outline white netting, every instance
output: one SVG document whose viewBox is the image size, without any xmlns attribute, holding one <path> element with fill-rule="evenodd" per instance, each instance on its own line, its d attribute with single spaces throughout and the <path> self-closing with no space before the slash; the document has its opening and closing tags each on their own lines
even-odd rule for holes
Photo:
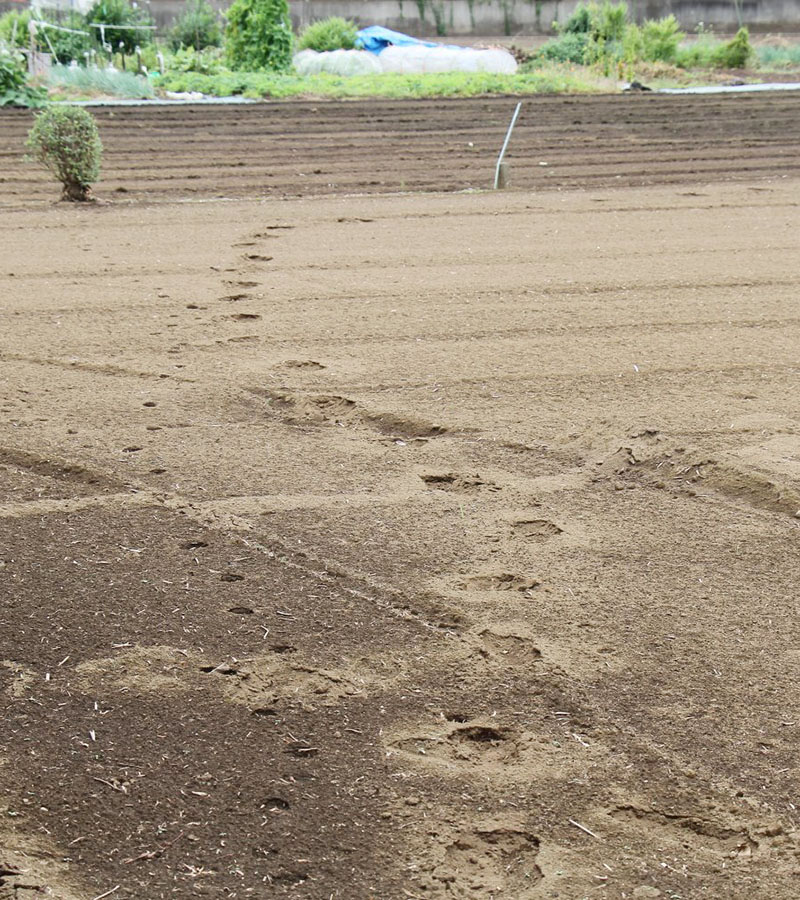
<svg viewBox="0 0 800 900">
<path fill-rule="evenodd" d="M 340 50 L 319 53 L 312 50 L 303 50 L 294 57 L 294 67 L 299 75 L 304 76 L 325 72 L 342 76 L 348 76 L 389 72 L 412 74 L 459 71 L 470 72 L 488 72 L 498 74 L 514 74 L 517 69 L 517 62 L 510 53 L 502 49 L 477 50 L 469 48 L 429 47 L 422 45 L 390 46 L 377 55 L 370 52 L 355 50 Z"/>
<path fill-rule="evenodd" d="M 378 57 L 382 70 L 386 72 L 398 72 L 409 74 L 456 71 L 475 72 L 488 72 L 498 74 L 514 74 L 517 69 L 517 62 L 510 53 L 501 49 L 478 50 L 469 48 L 428 47 L 421 45 L 413 46 L 391 46 L 382 51 Z"/>
<path fill-rule="evenodd" d="M 316 74 L 323 72 L 343 76 L 350 76 L 381 73 L 382 69 L 377 57 L 372 53 L 360 50 L 338 50 L 321 53 L 308 49 L 302 51 L 295 55 L 293 61 L 295 69 L 299 75 L 304 76 Z"/>
</svg>

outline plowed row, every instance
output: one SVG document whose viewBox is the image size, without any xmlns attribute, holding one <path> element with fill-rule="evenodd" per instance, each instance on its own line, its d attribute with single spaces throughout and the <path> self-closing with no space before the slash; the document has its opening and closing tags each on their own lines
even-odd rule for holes
<svg viewBox="0 0 800 900">
<path fill-rule="evenodd" d="M 496 157 L 514 105 L 512 97 L 471 100 L 270 103 L 231 107 L 103 108 L 95 111 L 106 150 L 103 180 L 97 195 L 149 200 L 206 197 L 294 196 L 476 189 L 490 186 Z M 769 95 L 699 96 L 628 95 L 588 97 L 539 97 L 526 99 L 510 150 L 513 188 L 537 189 L 690 183 L 711 179 L 737 180 L 796 173 L 800 169 L 798 99 L 792 94 Z M 0 201 L 4 204 L 50 200 L 54 191 L 46 176 L 20 160 L 31 114 L 18 111 L 0 112 Z"/>
</svg>

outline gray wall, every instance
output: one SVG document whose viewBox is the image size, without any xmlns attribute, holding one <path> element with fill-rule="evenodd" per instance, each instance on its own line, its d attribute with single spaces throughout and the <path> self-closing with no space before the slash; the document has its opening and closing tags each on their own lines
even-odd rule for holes
<svg viewBox="0 0 800 900">
<path fill-rule="evenodd" d="M 361 25 L 378 24 L 420 36 L 435 36 L 437 20 L 448 35 L 549 34 L 552 21 L 565 21 L 579 0 L 289 0 L 295 27 L 333 15 L 351 18 Z M 627 0 L 633 18 L 640 21 L 646 18 L 656 18 L 674 13 L 683 29 L 691 33 L 700 21 L 720 32 L 734 31 L 738 25 L 735 0 Z M 800 0 L 740 0 L 743 21 L 753 31 L 800 31 Z M 184 0 L 139 0 L 140 5 L 147 6 L 160 26 L 168 26 L 183 9 Z M 26 5 L 18 0 L 0 0 L 0 11 Z M 231 0 L 211 0 L 217 8 L 225 9 Z M 420 4 L 424 9 L 424 16 L 420 18 Z"/>
</svg>

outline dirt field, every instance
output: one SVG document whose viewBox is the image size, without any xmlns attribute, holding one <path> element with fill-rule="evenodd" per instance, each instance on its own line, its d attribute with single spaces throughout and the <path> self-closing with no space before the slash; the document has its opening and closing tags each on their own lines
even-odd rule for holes
<svg viewBox="0 0 800 900">
<path fill-rule="evenodd" d="M 483 189 L 492 185 L 495 161 L 515 105 L 514 97 L 459 101 L 375 102 L 297 102 L 225 107 L 112 108 L 95 110 L 106 151 L 101 196 L 118 202 L 205 198 L 285 197 L 421 191 Z M 509 154 L 513 188 L 540 190 L 702 183 L 710 179 L 739 180 L 800 175 L 800 120 L 797 94 L 696 96 L 641 95 L 584 97 L 526 97 Z M 19 163 L 32 117 L 28 112 L 0 111 L 0 208 L 51 202 L 53 186 L 34 166 Z"/>
<path fill-rule="evenodd" d="M 109 168 L 95 207 L 53 205 L 54 186 L 15 160 L 26 114 L 0 114 L 0 247 L 0 899 L 300 898 L 307 900 L 518 900 L 604 898 L 796 900 L 800 858 L 796 759 L 800 726 L 797 540 L 800 535 L 800 319 L 797 309 L 800 214 L 796 98 L 626 98 L 538 100 L 539 124 L 527 120 L 513 151 L 517 192 L 384 195 L 388 190 L 477 186 L 511 103 L 284 105 L 258 109 L 101 112 Z"/>
</svg>

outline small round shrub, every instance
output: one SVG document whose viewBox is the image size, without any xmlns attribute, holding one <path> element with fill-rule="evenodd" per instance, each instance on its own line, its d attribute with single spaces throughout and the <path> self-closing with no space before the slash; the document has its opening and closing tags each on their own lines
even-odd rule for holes
<svg viewBox="0 0 800 900">
<path fill-rule="evenodd" d="M 126 54 L 133 54 L 135 47 L 150 43 L 153 33 L 149 28 L 135 29 L 128 26 L 148 26 L 153 23 L 147 13 L 125 0 L 97 0 L 86 15 L 86 22 L 90 24 L 96 23 L 113 26 L 105 28 L 105 41 L 112 46 L 114 52 L 121 50 Z M 89 29 L 96 32 L 97 41 L 101 40 L 101 29 Z M 126 26 L 115 30 L 114 25 Z"/>
<path fill-rule="evenodd" d="M 207 0 L 188 0 L 182 14 L 176 21 L 170 32 L 170 41 L 173 49 L 177 51 L 182 48 L 192 48 L 199 51 L 209 47 L 219 47 L 222 42 L 222 32 L 218 14 Z"/>
<path fill-rule="evenodd" d="M 32 152 L 32 158 L 53 173 L 63 186 L 62 199 L 69 201 L 88 201 L 91 184 L 98 180 L 102 153 L 102 146 L 95 120 L 83 107 L 50 107 L 38 115 L 28 137 L 27 146 Z"/>
<path fill-rule="evenodd" d="M 339 49 L 354 49 L 358 30 L 355 23 L 340 17 L 330 17 L 313 23 L 304 29 L 299 38 L 297 46 L 299 50 L 309 49 L 319 52 L 331 51 Z"/>
</svg>

